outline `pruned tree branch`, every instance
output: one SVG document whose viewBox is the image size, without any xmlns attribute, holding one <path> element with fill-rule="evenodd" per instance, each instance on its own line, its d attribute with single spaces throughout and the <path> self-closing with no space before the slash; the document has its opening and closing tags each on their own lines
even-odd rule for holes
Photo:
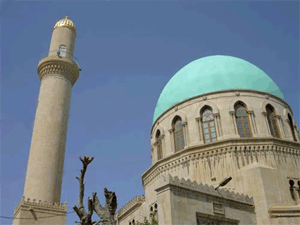
<svg viewBox="0 0 300 225">
<path fill-rule="evenodd" d="M 104 225 L 116 225 L 115 214 L 117 207 L 117 199 L 115 193 L 108 190 L 104 187 L 104 195 L 106 199 L 105 207 L 102 206 L 97 196 L 97 193 L 95 192 L 92 193 L 92 198 L 88 198 L 88 213 L 85 209 L 83 203 L 84 191 L 85 185 L 84 178 L 88 165 L 93 161 L 93 157 L 90 158 L 85 155 L 83 159 L 79 157 L 80 161 L 82 162 L 83 166 L 81 170 L 80 176 L 76 177 L 79 182 L 79 188 L 80 188 L 78 200 L 78 206 L 73 206 L 74 211 L 75 211 L 80 219 L 80 225 L 98 225 L 101 223 Z M 101 220 L 92 222 L 92 215 L 94 210 Z"/>
<path fill-rule="evenodd" d="M 79 177 L 76 177 L 77 180 L 78 178 L 80 191 L 79 193 L 78 202 L 79 209 L 76 205 L 74 206 L 73 207 L 74 211 L 76 212 L 81 221 L 81 225 L 88 225 L 92 224 L 91 219 L 93 211 L 93 199 L 88 198 L 88 214 L 86 211 L 83 204 L 84 190 L 84 184 L 85 186 L 84 178 L 87 168 L 88 165 L 93 161 L 94 157 L 88 158 L 90 157 L 84 156 L 83 160 L 80 156 L 79 158 L 83 165 L 83 168 L 81 169 L 81 173 Z"/>
</svg>

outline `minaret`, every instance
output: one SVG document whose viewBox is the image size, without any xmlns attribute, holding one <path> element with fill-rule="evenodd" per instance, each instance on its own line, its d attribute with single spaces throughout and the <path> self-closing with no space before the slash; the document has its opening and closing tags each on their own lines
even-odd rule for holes
<svg viewBox="0 0 300 225">
<path fill-rule="evenodd" d="M 63 19 L 58 21 L 54 26 L 48 56 L 40 61 L 38 65 L 38 73 L 41 83 L 36 112 L 29 156 L 25 184 L 23 198 L 15 210 L 14 218 L 23 217 L 31 217 L 36 221 L 29 220 L 15 219 L 13 224 L 65 224 L 66 205 L 60 203 L 66 139 L 72 87 L 78 78 L 80 69 L 73 56 L 76 34 L 75 26 L 68 16 Z M 48 219 L 38 219 L 46 217 L 48 212 L 51 217 Z M 54 209 L 57 209 L 58 216 L 54 217 Z"/>
</svg>

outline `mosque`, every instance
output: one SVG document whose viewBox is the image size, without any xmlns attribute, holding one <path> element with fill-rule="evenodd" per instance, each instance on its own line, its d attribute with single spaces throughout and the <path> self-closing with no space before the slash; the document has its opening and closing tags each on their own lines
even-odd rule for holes
<svg viewBox="0 0 300 225">
<path fill-rule="evenodd" d="M 249 62 L 232 56 L 215 55 L 198 59 L 186 65 L 172 77 L 161 92 L 155 108 L 151 130 L 151 147 L 152 165 L 141 175 L 145 194 L 133 198 L 117 212 L 116 217 L 118 225 L 132 225 L 154 216 L 160 225 L 240 224 L 300 224 L 300 142 L 299 133 L 291 108 L 285 100 L 279 88 L 265 72 Z M 67 126 L 70 103 L 71 90 L 79 75 L 80 69 L 78 65 L 73 59 L 76 31 L 74 23 L 67 17 L 55 23 L 48 56 L 39 62 L 38 71 L 41 82 L 39 98 L 34 125 L 23 197 L 14 212 L 14 217 L 31 217 L 28 221 L 14 220 L 12 224 L 66 224 L 67 205 L 60 203 L 62 176 Z"/>
</svg>

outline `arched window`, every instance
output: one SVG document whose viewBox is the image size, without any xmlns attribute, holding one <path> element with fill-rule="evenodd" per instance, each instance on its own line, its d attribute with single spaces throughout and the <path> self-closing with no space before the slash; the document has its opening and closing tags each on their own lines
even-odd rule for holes
<svg viewBox="0 0 300 225">
<path fill-rule="evenodd" d="M 182 121 L 180 117 L 176 117 L 173 122 L 174 135 L 175 145 L 175 150 L 178 151 L 184 148 L 185 145 L 184 134 Z"/>
<path fill-rule="evenodd" d="M 59 56 L 64 57 L 66 57 L 67 53 L 66 49 L 66 45 L 63 44 L 59 46 L 59 50 L 58 53 L 59 51 Z"/>
<path fill-rule="evenodd" d="M 214 121 L 214 117 L 211 109 L 207 107 L 208 108 L 204 108 L 204 111 L 203 109 L 201 114 L 202 118 L 202 128 L 203 138 L 205 142 L 205 143 L 209 143 L 214 142 L 217 140 L 216 134 L 216 130 Z"/>
<path fill-rule="evenodd" d="M 296 200 L 296 198 L 294 190 L 294 181 L 293 180 L 289 180 L 290 187 L 290 191 L 291 197 L 293 200 Z"/>
<path fill-rule="evenodd" d="M 252 137 L 252 135 L 250 127 L 249 119 L 247 111 L 245 105 L 242 103 L 240 102 L 235 105 L 235 113 L 237 125 L 238 130 L 240 137 Z"/>
<path fill-rule="evenodd" d="M 270 105 L 268 105 L 266 106 L 267 118 L 270 130 L 272 136 L 279 138 L 280 137 L 277 121 L 276 116 L 274 110 L 274 108 Z"/>
<path fill-rule="evenodd" d="M 161 134 L 160 130 L 157 130 L 156 134 L 157 150 L 157 158 L 158 160 L 162 159 L 162 147 Z"/>
<path fill-rule="evenodd" d="M 293 140 L 296 141 L 297 141 L 296 136 L 294 130 L 293 126 L 294 128 L 294 126 L 292 118 L 290 114 L 288 114 L 288 122 L 293 136 Z"/>
</svg>

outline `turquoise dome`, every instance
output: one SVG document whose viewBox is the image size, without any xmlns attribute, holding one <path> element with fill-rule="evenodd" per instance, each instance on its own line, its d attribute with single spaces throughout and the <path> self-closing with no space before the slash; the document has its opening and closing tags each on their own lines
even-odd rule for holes
<svg viewBox="0 0 300 225">
<path fill-rule="evenodd" d="M 196 96 L 221 90 L 238 89 L 247 89 L 267 92 L 283 99 L 284 98 L 278 87 L 270 77 L 260 69 L 254 65 L 242 59 L 230 56 L 216 55 L 201 58 L 191 62 L 178 71 L 168 82 L 161 93 L 157 102 L 153 119 L 153 124 L 157 118 L 167 110 L 173 106 L 185 100 Z"/>
</svg>

